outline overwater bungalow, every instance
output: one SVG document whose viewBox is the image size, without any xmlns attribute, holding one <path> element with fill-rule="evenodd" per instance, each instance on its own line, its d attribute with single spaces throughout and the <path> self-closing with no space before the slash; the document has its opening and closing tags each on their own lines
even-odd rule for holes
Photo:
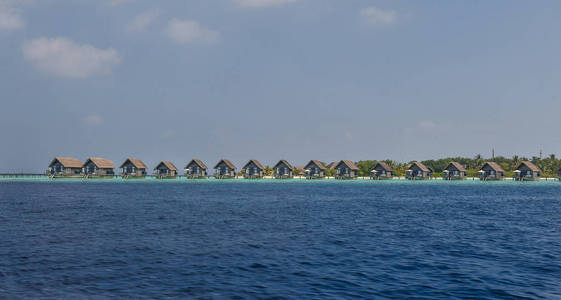
<svg viewBox="0 0 561 300">
<path fill-rule="evenodd" d="M 288 161 L 284 160 L 280 160 L 273 168 L 273 173 L 275 178 L 278 179 L 288 179 L 293 178 L 295 169 Z"/>
<path fill-rule="evenodd" d="M 154 169 L 154 176 L 155 176 L 160 179 L 171 179 L 176 178 L 178 169 L 177 168 L 174 164 L 168 161 L 161 161 Z"/>
<path fill-rule="evenodd" d="M 357 178 L 359 174 L 359 170 L 355 163 L 349 160 L 342 160 L 333 167 L 336 172 L 336 174 L 335 178 L 338 179 L 355 179 Z"/>
<path fill-rule="evenodd" d="M 263 165 L 258 161 L 255 159 L 250 159 L 244 166 L 242 169 L 244 178 L 249 179 L 258 179 L 263 178 L 265 169 Z"/>
<path fill-rule="evenodd" d="M 90 178 L 95 177 L 101 178 L 105 177 L 107 178 L 111 178 L 115 175 L 114 171 L 115 167 L 113 163 L 109 160 L 104 158 L 91 157 L 86 160 L 83 166 L 84 173 L 84 177 Z"/>
<path fill-rule="evenodd" d="M 197 159 L 193 159 L 186 165 L 185 170 L 185 176 L 190 179 L 203 179 L 207 177 L 207 172 L 208 168 L 207 167 L 201 160 Z"/>
<path fill-rule="evenodd" d="M 120 167 L 121 171 L 121 176 L 124 178 L 141 178 L 146 176 L 147 174 L 147 167 L 142 160 L 135 158 L 127 158 Z"/>
<path fill-rule="evenodd" d="M 482 167 L 479 172 L 479 176 L 481 180 L 487 181 L 488 180 L 502 180 L 504 177 L 504 170 L 498 163 L 494 162 L 486 162 Z"/>
<path fill-rule="evenodd" d="M 448 166 L 443 170 L 443 179 L 446 180 L 461 180 L 466 178 L 467 176 L 467 171 L 465 167 L 461 164 L 457 162 L 450 162 Z"/>
<path fill-rule="evenodd" d="M 527 161 L 524 161 L 520 163 L 520 165 L 515 169 L 514 174 L 514 179 L 518 181 L 532 181 L 539 180 L 541 176 L 541 169 L 531 162 Z"/>
<path fill-rule="evenodd" d="M 394 175 L 393 170 L 391 166 L 384 162 L 378 162 L 372 169 L 370 175 L 372 179 L 377 180 L 392 179 Z"/>
<path fill-rule="evenodd" d="M 51 177 L 82 177 L 82 169 L 83 163 L 79 159 L 66 157 L 55 157 L 50 163 L 47 171 L 47 175 Z"/>
<path fill-rule="evenodd" d="M 220 179 L 231 179 L 236 177 L 236 167 L 227 159 L 222 159 L 214 166 L 215 174 L 215 178 Z"/>
<path fill-rule="evenodd" d="M 422 180 L 431 179 L 432 177 L 433 170 L 424 165 L 423 163 L 419 162 L 413 162 L 409 167 L 407 171 L 406 169 L 406 179 L 413 180 Z"/>
<path fill-rule="evenodd" d="M 326 177 L 325 171 L 328 169 L 319 161 L 317 160 L 310 160 L 304 167 L 304 171 L 307 179 L 322 179 Z"/>
</svg>

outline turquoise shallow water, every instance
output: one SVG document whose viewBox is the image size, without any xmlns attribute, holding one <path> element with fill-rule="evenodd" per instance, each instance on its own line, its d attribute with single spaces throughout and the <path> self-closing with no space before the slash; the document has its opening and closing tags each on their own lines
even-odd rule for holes
<svg viewBox="0 0 561 300">
<path fill-rule="evenodd" d="M 210 298 L 220 299 L 269 298 L 283 299 L 402 298 L 448 299 L 453 298 L 491 299 L 504 298 L 561 298 L 561 183 L 557 181 L 526 182 L 434 181 L 347 181 L 325 180 L 315 181 L 239 180 L 94 180 L 0 179 L 0 294 L 2 298 Z"/>
<path fill-rule="evenodd" d="M 130 179 L 116 178 L 106 179 L 62 178 L 51 179 L 45 176 L 32 176 L 15 178 L 11 177 L 0 177 L 0 182 L 31 182 L 70 183 L 164 183 L 174 183 L 197 184 L 209 183 L 216 184 L 230 184 L 234 183 L 239 184 L 294 184 L 298 183 L 307 184 L 370 184 L 378 185 L 391 184 L 410 184 L 414 185 L 419 184 L 435 184 L 458 185 L 474 184 L 495 185 L 533 185 L 537 186 L 542 185 L 559 185 L 561 188 L 561 181 L 554 179 L 524 182 L 518 182 L 510 179 L 499 181 L 483 181 L 476 179 L 474 180 L 470 179 L 455 181 L 447 181 L 439 179 L 413 181 L 404 179 L 382 180 L 361 179 L 349 180 L 324 179 L 318 180 L 296 179 L 286 179 L 282 180 L 274 179 L 245 179 L 241 178 L 231 179 L 216 179 L 211 177 L 206 179 L 188 179 L 181 177 L 173 179 L 159 179 L 151 177 L 140 179 Z"/>
</svg>

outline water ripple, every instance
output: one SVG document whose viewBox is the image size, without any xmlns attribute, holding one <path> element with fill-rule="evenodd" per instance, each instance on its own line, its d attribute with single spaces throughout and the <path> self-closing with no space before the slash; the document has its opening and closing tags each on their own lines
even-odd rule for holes
<svg viewBox="0 0 561 300">
<path fill-rule="evenodd" d="M 173 298 L 236 299 L 259 298 L 284 299 L 320 298 L 416 298 L 427 299 L 472 298 L 483 299 L 514 298 L 518 299 L 561 298 L 561 184 L 548 183 L 535 185 L 458 183 L 392 184 L 289 183 L 284 184 L 158 183 L 136 184 L 96 183 L 48 183 L 17 182 L 0 185 L 0 295 L 4 298 Z"/>
</svg>

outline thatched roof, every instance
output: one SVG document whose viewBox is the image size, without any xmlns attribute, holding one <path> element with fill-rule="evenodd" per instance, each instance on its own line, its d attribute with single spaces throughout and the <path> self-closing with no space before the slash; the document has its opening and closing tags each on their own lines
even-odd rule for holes
<svg viewBox="0 0 561 300">
<path fill-rule="evenodd" d="M 539 172 L 541 171 L 539 167 L 536 166 L 536 165 L 529 161 L 524 161 L 522 162 L 521 162 L 519 166 L 518 166 L 516 170 L 518 170 L 524 165 L 529 169 L 534 172 Z"/>
<path fill-rule="evenodd" d="M 316 165 L 316 166 L 322 170 L 326 170 L 326 168 L 320 161 L 316 160 L 312 160 L 307 163 L 309 164 L 306 164 L 305 168 L 307 169 L 309 165 L 313 164 L 312 163 Z"/>
<path fill-rule="evenodd" d="M 187 167 L 193 163 L 197 164 L 201 169 L 206 170 L 207 170 L 207 167 L 201 160 L 197 159 L 192 159 L 186 166 L 185 168 L 189 168 Z"/>
<path fill-rule="evenodd" d="M 498 172 L 503 172 L 504 174 L 504 170 L 498 163 L 494 162 L 486 162 L 482 168 L 481 169 L 487 165 L 495 171 Z"/>
<path fill-rule="evenodd" d="M 135 167 L 139 169 L 146 169 L 147 167 L 140 159 L 134 158 L 127 158 L 120 167 L 121 168 L 122 168 L 129 162 Z"/>
<path fill-rule="evenodd" d="M 455 161 L 451 162 L 450 162 L 448 166 L 444 169 L 448 169 L 448 167 L 452 166 L 458 170 L 459 171 L 463 172 L 467 172 L 467 171 L 463 165 L 457 162 L 453 162 Z"/>
<path fill-rule="evenodd" d="M 284 160 L 280 160 L 273 168 L 274 169 L 278 167 L 281 163 L 286 165 L 290 170 L 294 170 L 296 168 L 292 166 L 288 161 Z"/>
<path fill-rule="evenodd" d="M 264 170 L 265 169 L 263 165 L 258 161 L 255 159 L 250 159 L 243 168 L 244 169 L 245 169 L 249 166 L 248 165 L 252 163 L 256 165 L 260 170 Z"/>
<path fill-rule="evenodd" d="M 153 169 L 156 170 L 157 170 L 159 166 L 163 164 L 166 168 L 172 171 L 177 171 L 177 170 L 176 166 L 172 163 L 168 161 L 162 161 Z"/>
<path fill-rule="evenodd" d="M 373 169 L 375 169 L 379 166 L 386 171 L 393 172 L 393 168 L 391 166 L 384 162 L 378 162 L 374 167 Z"/>
<path fill-rule="evenodd" d="M 420 162 L 413 162 L 409 168 L 410 170 L 413 166 L 417 166 L 418 168 L 424 172 L 429 172 L 433 171 L 422 163 Z"/>
<path fill-rule="evenodd" d="M 57 161 L 66 168 L 82 168 L 83 164 L 79 159 L 67 157 L 55 157 L 51 162 L 49 166 L 50 167 Z"/>
<path fill-rule="evenodd" d="M 298 171 L 298 173 L 303 174 L 305 171 L 305 167 L 303 166 L 295 166 L 293 170 Z"/>
<path fill-rule="evenodd" d="M 237 168 L 227 159 L 221 159 L 214 167 L 214 169 L 218 168 L 218 165 L 222 162 L 224 162 L 230 169 L 234 170 Z"/>
<path fill-rule="evenodd" d="M 338 163 L 339 162 L 332 162 L 330 163 L 325 167 L 331 170 L 335 168 Z"/>
<path fill-rule="evenodd" d="M 335 166 L 337 167 L 342 164 L 346 165 L 349 169 L 354 170 L 358 170 L 358 168 L 355 163 L 349 160 L 342 160 Z"/>
<path fill-rule="evenodd" d="M 90 157 L 84 164 L 84 166 L 88 164 L 90 161 L 94 163 L 98 168 L 103 169 L 114 169 L 115 167 L 113 163 L 109 160 L 107 159 L 94 157 Z"/>
</svg>

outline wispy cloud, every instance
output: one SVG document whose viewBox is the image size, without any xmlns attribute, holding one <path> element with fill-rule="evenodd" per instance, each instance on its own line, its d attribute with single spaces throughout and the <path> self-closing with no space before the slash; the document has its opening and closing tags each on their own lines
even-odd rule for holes
<svg viewBox="0 0 561 300">
<path fill-rule="evenodd" d="M 85 116 L 82 120 L 85 125 L 95 126 L 100 125 L 104 123 L 104 120 L 100 115 L 96 114 L 93 114 Z"/>
<path fill-rule="evenodd" d="M 29 41 L 24 42 L 22 47 L 24 58 L 34 66 L 41 71 L 61 77 L 74 78 L 86 78 L 93 75 L 109 73 L 111 69 L 120 63 L 122 59 L 118 52 L 113 49 L 99 49 L 87 44 L 79 44 L 73 41 L 63 37 L 51 38 L 40 37 Z"/>
<path fill-rule="evenodd" d="M 176 42 L 182 44 L 187 44 L 196 42 L 209 43 L 216 43 L 220 38 L 219 32 L 202 26 L 195 20 L 182 20 L 173 18 L 175 19 L 170 20 L 166 29 L 165 32 L 167 36 Z"/>
<path fill-rule="evenodd" d="M 235 1 L 239 7 L 252 8 L 258 8 L 275 6 L 279 6 L 300 1 L 298 0 L 235 0 Z"/>
<path fill-rule="evenodd" d="M 439 129 L 439 126 L 434 121 L 428 120 L 422 120 L 413 126 L 405 128 L 404 127 L 404 132 L 410 134 L 430 133 L 435 131 L 435 130 Z"/>
<path fill-rule="evenodd" d="M 147 27 L 151 24 L 161 15 L 161 11 L 158 9 L 153 9 L 148 11 L 147 11 L 137 15 L 127 26 L 127 31 L 130 32 L 140 32 L 146 30 Z"/>
<path fill-rule="evenodd" d="M 113 6 L 117 6 L 128 3 L 134 2 L 136 0 L 109 0 L 109 5 Z"/>
<path fill-rule="evenodd" d="M 360 10 L 360 15 L 370 24 L 392 24 L 396 23 L 397 19 L 397 13 L 393 10 L 385 10 L 374 7 L 368 7 Z"/>
<path fill-rule="evenodd" d="M 15 1 L 0 0 L 0 31 L 10 31 L 18 29 L 25 27 L 26 23 L 21 14 L 21 10 L 15 6 Z"/>
</svg>

